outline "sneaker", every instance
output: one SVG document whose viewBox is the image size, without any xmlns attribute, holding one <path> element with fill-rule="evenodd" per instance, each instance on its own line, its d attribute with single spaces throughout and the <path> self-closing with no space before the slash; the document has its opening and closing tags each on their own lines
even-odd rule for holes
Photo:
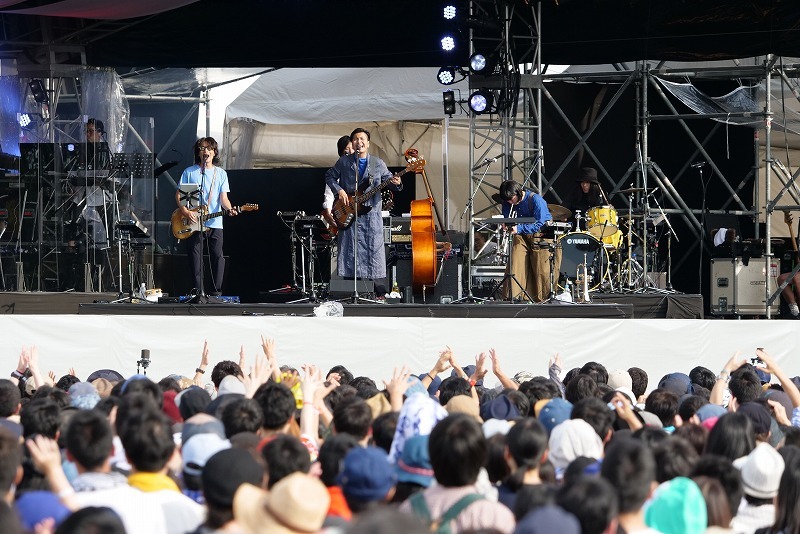
<svg viewBox="0 0 800 534">
<path fill-rule="evenodd" d="M 800 308 L 799 308 L 797 303 L 789 303 L 788 307 L 790 314 L 793 318 L 796 318 L 800 317 Z"/>
</svg>

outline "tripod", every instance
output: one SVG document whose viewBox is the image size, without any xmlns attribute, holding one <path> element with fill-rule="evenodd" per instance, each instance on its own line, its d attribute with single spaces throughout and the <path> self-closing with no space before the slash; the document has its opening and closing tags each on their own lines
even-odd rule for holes
<svg viewBox="0 0 800 534">
<path fill-rule="evenodd" d="M 289 304 L 308 302 L 316 303 L 318 300 L 316 292 L 314 288 L 314 265 L 316 258 L 316 252 L 313 238 L 315 230 L 320 230 L 325 229 L 325 224 L 320 215 L 309 217 L 297 217 L 294 222 L 292 231 L 294 270 L 296 274 L 296 255 L 294 252 L 295 245 L 299 244 L 301 253 L 301 266 L 303 270 L 301 274 L 303 298 L 287 302 Z M 308 257 L 306 257 L 306 251 L 308 251 Z M 298 235 L 304 233 L 306 235 Z M 306 275 L 308 272 L 308 280 Z"/>
</svg>

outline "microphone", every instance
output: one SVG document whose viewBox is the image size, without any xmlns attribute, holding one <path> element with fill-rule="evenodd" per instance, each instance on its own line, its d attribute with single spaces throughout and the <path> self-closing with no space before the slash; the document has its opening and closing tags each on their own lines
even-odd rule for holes
<svg viewBox="0 0 800 534">
<path fill-rule="evenodd" d="M 496 156 L 491 158 L 484 158 L 482 162 L 472 168 L 472 172 L 473 171 L 477 170 L 491 163 L 495 162 L 499 159 L 505 156 L 505 153 L 501 153 Z"/>
<path fill-rule="evenodd" d="M 201 157 L 202 158 L 201 165 L 201 173 L 204 177 L 205 174 L 206 162 L 208 158 L 208 154 L 204 153 L 203 153 Z"/>
<path fill-rule="evenodd" d="M 705 161 L 699 161 L 691 163 L 691 167 L 694 168 L 700 168 L 706 165 L 708 163 Z"/>
</svg>

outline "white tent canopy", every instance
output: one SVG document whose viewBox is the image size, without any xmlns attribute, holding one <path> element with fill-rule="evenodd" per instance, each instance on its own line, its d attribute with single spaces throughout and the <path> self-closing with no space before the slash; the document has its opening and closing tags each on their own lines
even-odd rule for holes
<svg viewBox="0 0 800 534">
<path fill-rule="evenodd" d="M 227 107 L 227 120 L 247 118 L 266 124 L 368 123 L 373 121 L 426 120 L 442 121 L 443 117 L 442 96 L 443 86 L 436 80 L 437 68 L 391 68 L 369 69 L 354 68 L 338 69 L 321 68 L 317 69 L 281 69 L 262 75 L 241 95 Z M 467 91 L 467 83 L 465 79 L 450 88 Z"/>
<path fill-rule="evenodd" d="M 371 131 L 371 152 L 385 160 L 389 166 L 404 166 L 403 151 L 413 146 L 427 159 L 427 175 L 437 202 L 444 203 L 444 170 L 447 163 L 449 182 L 449 223 L 451 228 L 466 230 L 465 222 L 458 217 L 468 197 L 468 129 L 461 127 L 450 128 L 448 132 L 448 153 L 445 159 L 442 92 L 448 89 L 455 90 L 457 99 L 467 97 L 468 87 L 466 80 L 445 88 L 437 80 L 438 68 L 393 68 L 367 69 L 352 68 L 348 69 L 281 69 L 262 75 L 227 106 L 224 138 L 227 169 L 294 166 L 328 167 L 336 161 L 336 140 L 343 135 L 347 135 L 357 126 Z M 418 197 L 425 190 L 417 183 Z"/>
</svg>

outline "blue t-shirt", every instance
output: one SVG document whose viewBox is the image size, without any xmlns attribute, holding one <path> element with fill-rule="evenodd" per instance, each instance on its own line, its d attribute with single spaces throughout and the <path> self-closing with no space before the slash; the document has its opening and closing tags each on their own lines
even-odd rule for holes
<svg viewBox="0 0 800 534">
<path fill-rule="evenodd" d="M 184 170 L 180 180 L 180 184 L 185 185 L 196 185 L 200 184 L 202 178 L 202 204 L 208 207 L 208 213 L 214 213 L 222 211 L 220 194 L 230 192 L 227 174 L 225 170 L 216 166 L 211 169 L 207 169 L 202 173 L 199 165 L 194 165 Z M 210 228 L 223 228 L 222 216 L 206 220 L 204 226 Z"/>
</svg>

